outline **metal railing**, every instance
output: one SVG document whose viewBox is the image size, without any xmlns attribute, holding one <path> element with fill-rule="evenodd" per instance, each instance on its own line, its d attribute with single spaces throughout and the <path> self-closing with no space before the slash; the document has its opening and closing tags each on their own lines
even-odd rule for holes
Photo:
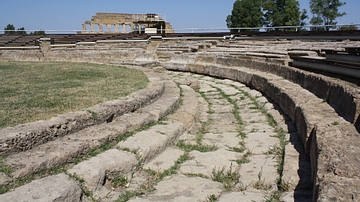
<svg viewBox="0 0 360 202">
<path fill-rule="evenodd" d="M 313 31 L 317 30 L 318 31 L 327 27 L 329 28 L 329 31 L 342 30 L 348 29 L 351 30 L 360 30 L 360 22 L 355 24 L 350 24 L 328 25 L 329 26 L 323 25 L 317 25 L 295 26 L 288 26 L 266 27 L 246 27 L 230 28 L 224 27 L 202 28 L 185 28 L 171 29 L 176 33 L 184 33 L 215 32 L 229 32 L 232 30 L 239 32 L 254 31 L 265 32 L 274 30 L 287 31 Z M 80 33 L 85 31 L 83 30 L 41 30 L 48 34 L 67 34 Z M 150 20 L 167 21 L 160 14 L 158 18 L 147 18 Z M 0 30 L 0 34 L 4 34 L 5 32 L 18 32 L 19 30 Z M 146 17 L 150 14 L 143 14 L 143 15 L 136 17 L 134 14 L 134 18 L 136 18 L 139 20 Z M 32 32 L 38 31 L 40 30 L 21 30 L 19 31 L 24 31 L 28 34 Z"/>
</svg>

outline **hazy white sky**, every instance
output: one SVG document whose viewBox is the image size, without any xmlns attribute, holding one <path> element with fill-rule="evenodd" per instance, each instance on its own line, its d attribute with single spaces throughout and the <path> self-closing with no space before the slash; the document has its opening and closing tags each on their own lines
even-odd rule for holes
<svg viewBox="0 0 360 202">
<path fill-rule="evenodd" d="M 8 24 L 12 24 L 17 28 L 25 27 L 26 30 L 81 30 L 83 21 L 90 19 L 97 12 L 130 13 L 153 13 L 164 14 L 174 29 L 193 28 L 226 28 L 226 16 L 230 14 L 235 0 L 100 0 L 6 0 L 0 0 L 0 31 Z M 355 24 L 360 23 L 360 15 L 359 11 L 360 0 L 344 0 L 347 4 L 339 9 L 345 11 L 347 15 L 338 19 L 338 24 Z M 308 9 L 308 15 L 311 16 L 309 9 L 309 0 L 299 0 L 301 8 Z"/>
</svg>

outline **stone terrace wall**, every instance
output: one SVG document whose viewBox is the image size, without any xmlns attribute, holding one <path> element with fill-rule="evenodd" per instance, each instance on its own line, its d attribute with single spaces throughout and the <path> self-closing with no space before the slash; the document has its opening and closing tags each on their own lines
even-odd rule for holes
<svg viewBox="0 0 360 202">
<path fill-rule="evenodd" d="M 313 42 L 291 41 L 254 41 L 224 42 L 214 41 L 194 42 L 178 41 L 172 50 L 171 42 L 162 42 L 157 52 L 147 52 L 144 47 L 148 46 L 146 42 L 133 43 L 127 47 L 122 44 L 111 44 L 91 46 L 78 46 L 74 48 L 53 48 L 51 52 L 43 53 L 38 50 L 4 50 L 0 51 L 0 60 L 43 61 L 63 61 L 132 64 L 142 64 L 149 65 L 159 64 L 168 70 L 186 71 L 239 81 L 260 91 L 276 102 L 297 126 L 306 150 L 312 160 L 312 173 L 314 185 L 314 198 L 323 201 L 332 200 L 334 196 L 344 200 L 355 200 L 360 198 L 360 174 L 359 170 L 360 164 L 360 152 L 358 147 L 360 126 L 360 91 L 343 82 L 324 76 L 304 71 L 284 65 L 288 59 L 285 53 L 289 51 L 288 48 L 309 51 L 316 55 L 324 48 L 340 49 L 346 46 L 359 46 L 359 42 Z M 319 100 L 315 102 L 308 101 L 298 96 L 299 92 L 293 92 L 286 86 L 279 86 L 275 79 L 270 79 L 269 75 L 275 75 L 282 79 L 291 81 L 317 96 Z M 339 125 L 332 123 L 340 121 Z"/>
</svg>

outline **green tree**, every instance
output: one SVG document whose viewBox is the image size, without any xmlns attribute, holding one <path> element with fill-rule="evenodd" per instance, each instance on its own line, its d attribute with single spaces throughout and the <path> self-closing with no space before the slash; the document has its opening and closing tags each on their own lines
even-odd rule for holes
<svg viewBox="0 0 360 202">
<path fill-rule="evenodd" d="M 227 15 L 226 21 L 228 28 L 238 28 L 243 27 L 241 28 L 261 27 L 263 23 L 263 14 L 261 9 L 262 1 L 263 0 L 236 0 L 233 5 L 233 9 L 231 15 Z M 231 32 L 238 32 L 241 30 L 236 29 L 232 29 Z"/>
<path fill-rule="evenodd" d="M 338 28 L 338 30 L 343 31 L 358 30 L 359 30 L 357 26 L 353 25 L 345 25 L 347 26 L 342 26 Z"/>
<path fill-rule="evenodd" d="M 264 24 L 269 27 L 286 26 L 298 26 L 305 25 L 305 19 L 308 18 L 306 10 L 304 8 L 301 12 L 300 9 L 300 5 L 298 1 L 299 0 L 263 0 L 263 10 L 265 11 L 264 15 L 265 19 L 265 23 Z"/>
<path fill-rule="evenodd" d="M 15 29 L 14 25 L 10 24 L 8 24 L 4 29 L 4 33 L 7 34 L 15 34 Z"/>
<path fill-rule="evenodd" d="M 334 20 L 337 18 L 346 15 L 346 13 L 344 12 L 339 12 L 339 7 L 340 7 L 346 4 L 345 2 L 341 2 L 340 0 L 310 0 L 310 9 L 313 16 L 310 21 L 310 24 L 315 25 L 327 25 L 325 28 L 314 28 L 315 30 L 324 29 L 328 31 L 330 28 L 328 25 L 335 25 L 338 23 Z"/>
<path fill-rule="evenodd" d="M 30 34 L 35 35 L 45 35 L 45 31 L 41 30 L 37 31 L 35 31 L 30 33 Z"/>
<path fill-rule="evenodd" d="M 24 27 L 18 29 L 17 30 L 16 34 L 21 35 L 26 35 L 27 34 Z"/>
</svg>

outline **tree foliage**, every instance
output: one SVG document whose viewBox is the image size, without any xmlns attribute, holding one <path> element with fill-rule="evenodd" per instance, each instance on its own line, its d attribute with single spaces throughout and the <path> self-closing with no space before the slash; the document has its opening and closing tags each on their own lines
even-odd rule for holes
<svg viewBox="0 0 360 202">
<path fill-rule="evenodd" d="M 21 35 L 27 34 L 24 27 L 18 29 L 17 30 L 16 34 Z"/>
<path fill-rule="evenodd" d="M 346 26 L 342 26 L 338 28 L 338 30 L 345 31 L 355 30 L 359 30 L 357 26 L 353 25 L 348 25 Z"/>
<path fill-rule="evenodd" d="M 261 27 L 263 23 L 262 2 L 262 0 L 237 0 L 234 2 L 233 9 L 231 15 L 228 15 L 226 20 L 228 28 L 249 27 Z M 232 32 L 237 32 L 240 30 L 232 30 Z"/>
<path fill-rule="evenodd" d="M 35 35 L 45 35 L 45 31 L 41 30 L 37 31 L 35 31 L 30 33 L 30 34 Z"/>
<path fill-rule="evenodd" d="M 15 29 L 14 25 L 10 24 L 8 24 L 4 29 L 4 33 L 7 34 L 15 34 Z"/>
<path fill-rule="evenodd" d="M 340 0 L 310 0 L 310 9 L 313 16 L 309 22 L 313 25 L 335 25 L 338 23 L 334 20 L 337 18 L 343 16 L 347 14 L 344 12 L 339 12 L 339 7 L 340 7 L 346 4 L 345 2 L 341 2 Z M 319 29 L 323 29 L 328 30 L 331 28 L 327 26 L 328 27 L 322 28 L 317 28 Z"/>
<path fill-rule="evenodd" d="M 306 10 L 304 8 L 301 12 L 300 9 L 300 5 L 298 1 L 299 0 L 263 0 L 263 6 L 265 21 L 264 25 L 269 27 L 286 26 L 296 26 L 305 25 L 305 19 L 308 18 Z"/>
<path fill-rule="evenodd" d="M 23 35 L 27 34 L 24 27 L 22 27 L 16 30 L 18 31 L 15 31 L 15 26 L 11 24 L 8 24 L 4 29 L 4 34 L 13 35 Z"/>
</svg>

